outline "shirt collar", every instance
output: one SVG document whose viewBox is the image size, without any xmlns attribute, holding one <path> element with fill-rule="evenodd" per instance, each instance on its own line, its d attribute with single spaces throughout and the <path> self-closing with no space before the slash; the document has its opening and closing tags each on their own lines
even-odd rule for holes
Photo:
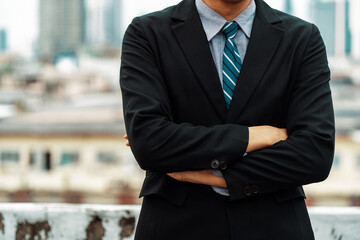
<svg viewBox="0 0 360 240">
<path fill-rule="evenodd" d="M 207 36 L 207 40 L 209 41 L 222 29 L 224 25 L 227 21 L 224 18 L 209 7 L 201 0 L 195 0 L 196 7 L 198 12 L 205 32 Z M 248 7 L 242 12 L 233 20 L 237 22 L 247 38 L 250 38 L 253 23 L 255 16 L 256 9 L 256 5 L 254 0 L 252 0 Z"/>
</svg>

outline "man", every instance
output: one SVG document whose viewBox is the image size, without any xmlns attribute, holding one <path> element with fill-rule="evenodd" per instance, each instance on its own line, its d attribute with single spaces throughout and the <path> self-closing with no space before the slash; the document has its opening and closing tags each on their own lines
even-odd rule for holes
<svg viewBox="0 0 360 240">
<path fill-rule="evenodd" d="M 135 18 L 128 28 L 124 37 L 120 76 L 126 129 L 131 147 L 137 162 L 147 172 L 140 195 L 144 197 L 135 240 L 193 240 L 197 239 L 218 240 L 257 240 L 261 239 L 280 240 L 310 240 L 314 238 L 304 201 L 302 185 L 325 180 L 331 168 L 334 148 L 334 124 L 331 94 L 329 87 L 329 71 L 324 45 L 316 26 L 271 8 L 262 0 L 184 0 L 177 5 L 158 12 Z"/>
</svg>

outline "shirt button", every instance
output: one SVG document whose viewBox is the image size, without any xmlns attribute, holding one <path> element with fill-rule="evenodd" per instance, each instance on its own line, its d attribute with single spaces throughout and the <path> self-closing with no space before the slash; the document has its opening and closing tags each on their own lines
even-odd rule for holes
<svg viewBox="0 0 360 240">
<path fill-rule="evenodd" d="M 210 166 L 211 164 L 211 168 L 216 169 L 218 169 L 220 165 L 220 161 L 216 159 L 214 159 L 213 161 L 212 159 Z"/>
</svg>

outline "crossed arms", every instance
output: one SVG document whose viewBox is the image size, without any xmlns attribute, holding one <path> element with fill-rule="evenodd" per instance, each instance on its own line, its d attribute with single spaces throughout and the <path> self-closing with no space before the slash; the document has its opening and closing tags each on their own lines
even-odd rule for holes
<svg viewBox="0 0 360 240">
<path fill-rule="evenodd" d="M 271 146 L 276 143 L 287 139 L 287 134 L 286 129 L 283 129 L 270 126 L 258 126 L 254 127 L 248 127 L 249 135 L 249 140 L 247 148 L 245 153 L 248 153 L 267 147 Z M 211 170 L 200 170 L 196 171 L 188 171 L 167 173 L 167 175 L 179 181 L 185 182 L 189 182 L 199 184 L 210 185 L 219 187 L 226 188 L 227 186 L 225 179 L 217 176 L 212 173 Z M 123 138 L 128 139 L 127 134 Z M 130 146 L 129 141 L 125 145 Z"/>
</svg>

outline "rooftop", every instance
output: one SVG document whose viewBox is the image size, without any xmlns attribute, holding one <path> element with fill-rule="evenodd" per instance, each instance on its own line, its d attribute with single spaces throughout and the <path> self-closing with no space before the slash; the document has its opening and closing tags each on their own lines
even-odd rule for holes
<svg viewBox="0 0 360 240">
<path fill-rule="evenodd" d="M 0 123 L 0 133 L 7 134 L 117 134 L 122 134 L 125 132 L 123 120 L 121 94 L 110 93 L 108 94 L 93 94 L 52 104 L 50 104 L 45 107 L 29 112 L 24 112 L 14 116 L 3 119 Z"/>
</svg>

